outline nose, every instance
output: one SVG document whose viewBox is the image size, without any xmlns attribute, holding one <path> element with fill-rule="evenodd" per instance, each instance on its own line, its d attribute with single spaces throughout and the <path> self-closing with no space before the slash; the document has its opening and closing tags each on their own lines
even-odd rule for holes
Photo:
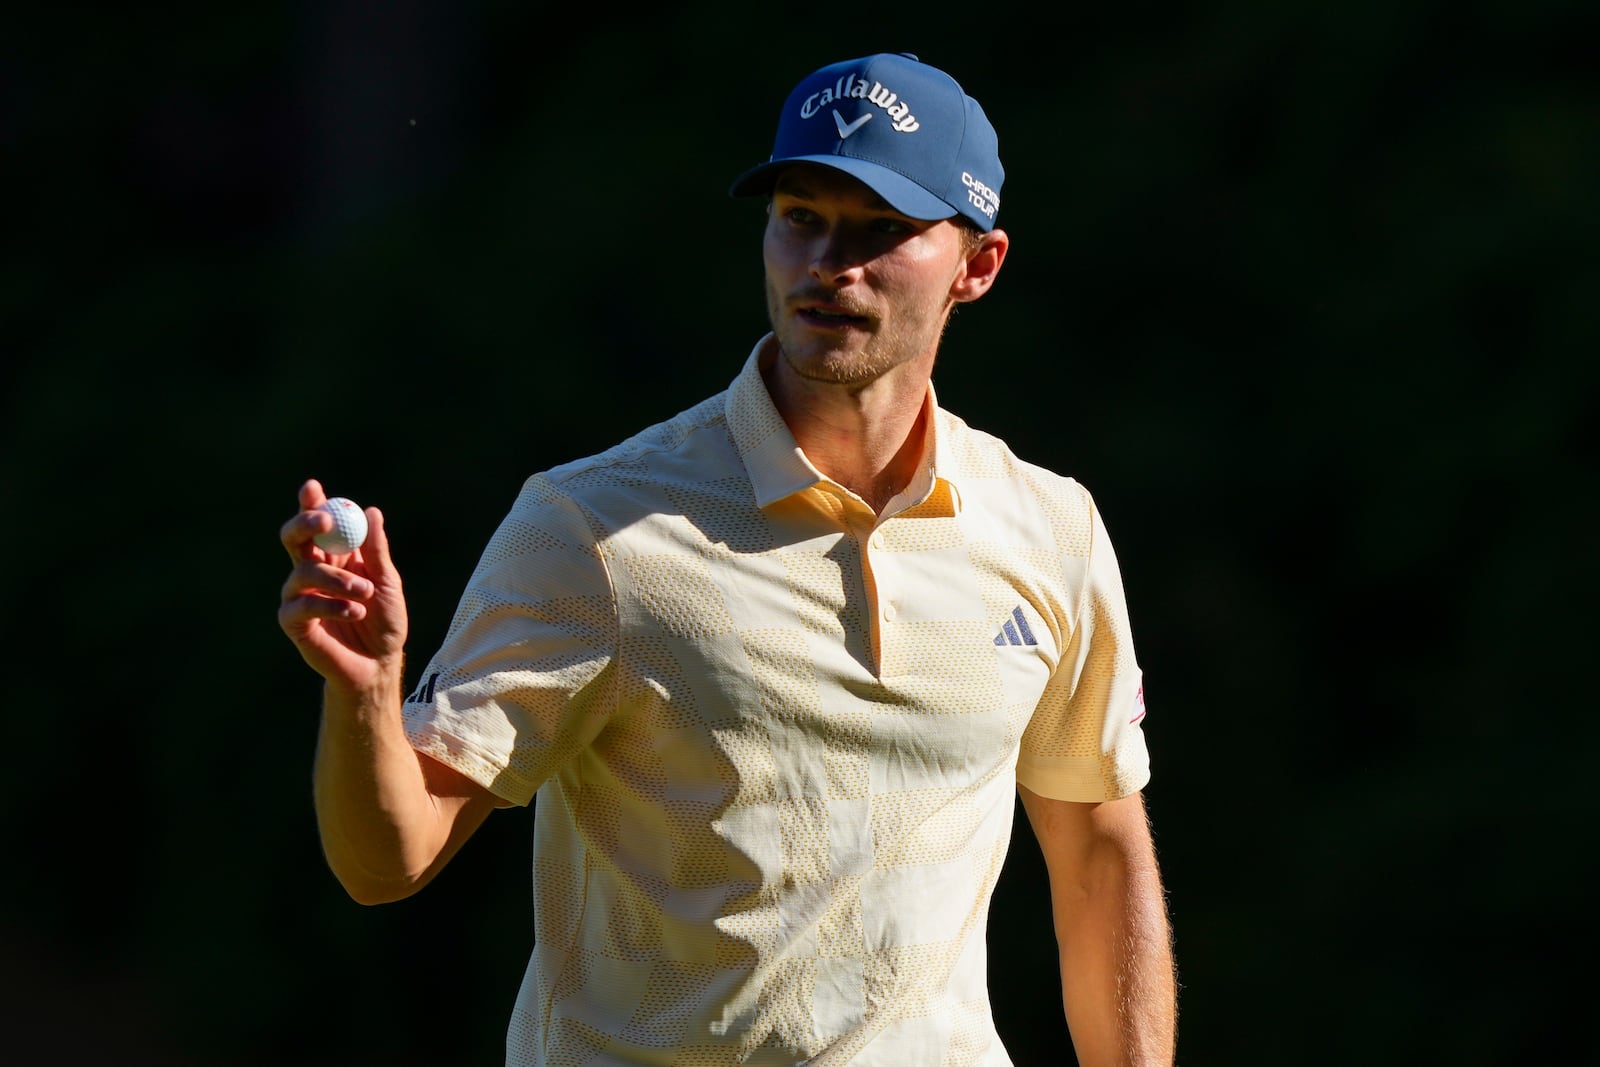
<svg viewBox="0 0 1600 1067">
<path fill-rule="evenodd" d="M 859 250 L 849 241 L 840 227 L 834 227 L 816 238 L 810 269 L 811 276 L 819 282 L 831 286 L 842 286 L 859 277 L 864 259 Z"/>
</svg>

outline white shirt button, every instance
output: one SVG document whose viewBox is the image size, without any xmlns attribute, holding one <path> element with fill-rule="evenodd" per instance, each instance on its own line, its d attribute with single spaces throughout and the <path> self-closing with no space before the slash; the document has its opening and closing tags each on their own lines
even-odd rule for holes
<svg viewBox="0 0 1600 1067">
<path fill-rule="evenodd" d="M 882 616 L 885 621 L 893 621 L 898 613 L 892 604 L 884 604 L 882 611 Z"/>
</svg>

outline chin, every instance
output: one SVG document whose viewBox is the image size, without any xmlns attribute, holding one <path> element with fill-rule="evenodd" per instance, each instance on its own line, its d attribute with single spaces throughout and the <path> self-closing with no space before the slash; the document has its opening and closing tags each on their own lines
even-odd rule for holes
<svg viewBox="0 0 1600 1067">
<path fill-rule="evenodd" d="M 791 354 L 790 349 L 785 349 L 785 358 L 792 369 L 799 377 L 818 382 L 847 385 L 871 381 L 888 369 L 866 354 L 851 350 L 804 348 L 797 354 Z"/>
</svg>

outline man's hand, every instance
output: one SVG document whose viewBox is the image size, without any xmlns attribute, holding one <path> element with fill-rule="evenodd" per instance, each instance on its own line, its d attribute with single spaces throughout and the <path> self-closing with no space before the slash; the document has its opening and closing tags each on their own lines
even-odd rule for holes
<svg viewBox="0 0 1600 1067">
<path fill-rule="evenodd" d="M 321 483 L 310 479 L 299 489 L 300 512 L 281 526 L 280 539 L 294 565 L 282 589 L 277 621 L 307 663 L 332 686 L 347 690 L 365 690 L 397 676 L 409 626 L 400 578 L 391 558 L 381 511 L 372 507 L 365 509 L 370 529 L 366 542 L 352 554 L 330 554 L 314 544 L 314 537 L 333 528 L 333 517 L 317 509 L 327 499 Z"/>
</svg>

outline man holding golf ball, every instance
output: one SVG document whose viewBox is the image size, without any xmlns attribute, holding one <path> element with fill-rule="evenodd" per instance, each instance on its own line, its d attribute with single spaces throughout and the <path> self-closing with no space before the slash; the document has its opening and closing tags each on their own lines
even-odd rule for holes
<svg viewBox="0 0 1600 1067">
<path fill-rule="evenodd" d="M 365 510 L 366 532 L 312 480 L 280 536 L 294 563 L 279 609 L 280 625 L 325 682 L 314 794 L 326 858 L 352 897 L 367 904 L 401 899 L 426 886 L 496 807 L 534 804 L 535 946 L 507 1034 L 507 1064 L 791 1064 L 1003 1067 L 1012 1063 L 989 1012 L 985 929 L 1018 794 L 1047 861 L 1069 1036 L 1083 1065 L 1171 1065 L 1177 1008 L 1169 928 L 1141 791 L 1149 778 L 1142 685 L 1116 559 L 1095 501 L 1079 483 L 1029 463 L 938 405 L 930 382 L 939 340 L 953 309 L 990 291 L 1010 245 L 995 223 L 1003 177 L 995 132 L 980 107 L 950 76 L 907 55 L 881 54 L 829 65 L 800 81 L 784 105 L 771 158 L 734 182 L 733 194 L 768 198 L 763 246 L 770 325 L 727 390 L 601 453 L 533 475 L 483 552 L 442 646 L 408 686 L 403 676 L 407 611 L 379 509 Z"/>
</svg>

